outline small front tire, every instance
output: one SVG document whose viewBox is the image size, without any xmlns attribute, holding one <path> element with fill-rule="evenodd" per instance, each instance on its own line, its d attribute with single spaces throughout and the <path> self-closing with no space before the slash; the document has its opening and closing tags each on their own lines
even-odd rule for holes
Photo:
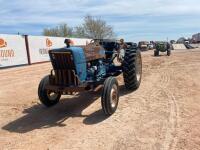
<svg viewBox="0 0 200 150">
<path fill-rule="evenodd" d="M 61 95 L 62 94 L 56 93 L 54 92 L 46 89 L 46 85 L 49 85 L 49 76 L 45 76 L 41 81 L 38 88 L 38 94 L 40 102 L 46 106 L 46 107 L 50 107 L 55 105 L 59 102 Z"/>
<path fill-rule="evenodd" d="M 119 89 L 117 79 L 113 77 L 110 77 L 106 79 L 104 83 L 101 99 L 101 103 L 103 111 L 106 116 L 109 116 L 113 114 L 116 110 L 118 105 L 119 97 Z"/>
</svg>

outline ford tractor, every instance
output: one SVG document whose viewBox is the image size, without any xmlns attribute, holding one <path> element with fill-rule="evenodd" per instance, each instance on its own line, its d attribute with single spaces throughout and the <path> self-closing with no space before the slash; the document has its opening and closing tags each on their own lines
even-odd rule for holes
<svg viewBox="0 0 200 150">
<path fill-rule="evenodd" d="M 116 110 L 118 105 L 119 97 L 119 86 L 116 77 L 123 73 L 124 84 L 127 90 L 131 92 L 139 88 L 141 80 L 142 74 L 142 66 L 141 53 L 137 49 L 137 45 L 133 43 L 124 43 L 123 47 L 119 42 L 115 40 L 95 39 L 85 46 L 71 46 L 67 43 L 67 47 L 56 49 L 50 50 L 49 54 L 52 66 L 52 71 L 51 69 L 50 74 L 44 77 L 39 84 L 38 91 L 39 100 L 46 106 L 49 107 L 56 105 L 59 101 L 62 95 L 70 95 L 84 91 L 94 90 L 98 87 L 102 86 L 101 103 L 104 114 L 109 116 L 113 114 Z"/>
</svg>

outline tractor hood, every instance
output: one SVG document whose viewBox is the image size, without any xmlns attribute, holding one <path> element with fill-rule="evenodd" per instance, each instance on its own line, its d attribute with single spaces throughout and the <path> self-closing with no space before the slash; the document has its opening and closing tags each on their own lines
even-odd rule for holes
<svg viewBox="0 0 200 150">
<path fill-rule="evenodd" d="M 68 48 L 63 48 L 51 50 L 50 49 L 49 53 L 51 60 L 53 66 L 55 70 L 58 69 L 75 69 L 76 73 L 78 76 L 80 80 L 80 81 L 84 82 L 86 79 L 87 75 L 86 64 L 86 60 L 83 48 L 81 47 L 70 47 Z M 69 52 L 70 57 L 67 57 L 65 62 L 59 60 L 64 58 L 62 56 L 66 57 L 66 52 Z M 62 68 L 63 64 L 61 63 L 65 63 L 70 68 Z M 52 56 L 56 53 L 59 53 L 60 57 L 56 57 Z M 58 65 L 59 67 L 59 68 L 57 67 Z M 55 65 L 56 63 L 56 67 Z M 72 66 L 74 67 L 71 67 Z"/>
</svg>

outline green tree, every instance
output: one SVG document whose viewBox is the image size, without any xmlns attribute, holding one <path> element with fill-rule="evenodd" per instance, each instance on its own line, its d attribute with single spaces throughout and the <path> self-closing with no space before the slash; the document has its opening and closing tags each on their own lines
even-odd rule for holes
<svg viewBox="0 0 200 150">
<path fill-rule="evenodd" d="M 106 21 L 101 19 L 100 17 L 94 17 L 89 15 L 84 18 L 84 22 L 80 25 L 74 28 L 70 27 L 66 24 L 64 23 L 52 28 L 45 28 L 43 31 L 43 35 L 47 36 L 64 37 L 69 37 L 86 38 L 101 39 L 110 38 L 114 38 L 115 36 L 112 26 L 108 25 Z"/>
<path fill-rule="evenodd" d="M 51 28 L 45 28 L 43 31 L 43 35 L 48 36 L 63 37 L 69 37 L 73 36 L 73 28 L 69 27 L 67 24 L 63 23 L 64 24 L 61 24 L 55 27 Z"/>
<path fill-rule="evenodd" d="M 74 36 L 78 38 L 87 38 L 87 36 L 86 36 L 84 28 L 82 26 L 79 26 L 75 27 L 74 31 L 75 29 L 74 34 Z"/>
<path fill-rule="evenodd" d="M 99 17 L 94 17 L 89 15 L 85 17 L 84 20 L 83 24 L 75 28 L 75 32 L 76 36 L 84 37 L 89 38 L 97 39 L 108 38 L 114 38 L 115 35 L 114 34 L 113 27 L 109 25 L 107 25 L 106 21 L 103 20 Z"/>
</svg>

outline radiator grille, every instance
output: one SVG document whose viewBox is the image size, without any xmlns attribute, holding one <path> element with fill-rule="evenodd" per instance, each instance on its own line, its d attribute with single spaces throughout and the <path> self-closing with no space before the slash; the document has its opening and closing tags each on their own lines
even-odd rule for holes
<svg viewBox="0 0 200 150">
<path fill-rule="evenodd" d="M 79 84 L 79 80 L 76 74 L 75 66 L 74 63 L 73 59 L 72 54 L 73 53 L 69 52 L 50 51 L 49 53 L 55 75 L 51 75 L 50 78 L 51 78 L 50 81 L 51 82 L 50 84 L 62 86 L 77 86 Z"/>
</svg>

